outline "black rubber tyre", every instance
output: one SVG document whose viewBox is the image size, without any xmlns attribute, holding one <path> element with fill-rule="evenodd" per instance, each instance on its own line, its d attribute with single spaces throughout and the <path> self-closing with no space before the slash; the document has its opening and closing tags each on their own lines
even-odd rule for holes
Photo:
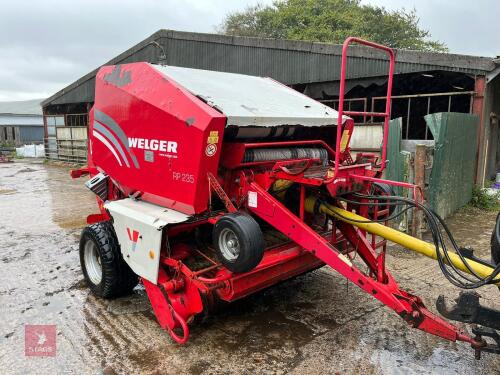
<svg viewBox="0 0 500 375">
<path fill-rule="evenodd" d="M 113 227 L 110 222 L 100 222 L 87 227 L 82 231 L 79 248 L 81 266 L 86 282 L 94 295 L 104 298 L 111 298 L 129 294 L 138 283 L 138 278 L 123 259 L 118 241 Z"/>
<path fill-rule="evenodd" d="M 372 184 L 371 195 L 384 196 L 392 196 L 396 195 L 394 190 L 392 186 L 384 183 L 376 182 Z M 378 211 L 384 210 L 387 208 L 389 209 L 387 217 L 391 216 L 394 212 L 397 207 L 394 205 L 387 205 L 379 202 L 378 206 Z M 375 211 L 374 207 L 369 207 L 369 215 L 372 219 L 374 217 Z M 384 217 L 379 217 L 379 219 L 384 219 Z"/>
<path fill-rule="evenodd" d="M 497 216 L 495 227 L 492 234 L 491 241 L 491 256 L 492 260 L 496 265 L 500 264 L 500 212 Z"/>
<path fill-rule="evenodd" d="M 262 232 L 257 222 L 250 216 L 239 213 L 231 213 L 224 216 L 218 220 L 213 229 L 213 242 L 219 259 L 224 266 L 231 271 L 237 273 L 248 272 L 257 266 L 262 259 L 264 250 L 264 241 Z"/>
</svg>

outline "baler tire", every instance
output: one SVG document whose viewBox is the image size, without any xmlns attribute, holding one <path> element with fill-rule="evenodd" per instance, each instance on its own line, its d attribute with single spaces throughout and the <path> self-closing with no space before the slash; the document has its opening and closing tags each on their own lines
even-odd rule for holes
<svg viewBox="0 0 500 375">
<path fill-rule="evenodd" d="M 496 265 L 500 264 L 500 212 L 497 216 L 496 223 L 492 234 L 491 241 L 491 256 L 492 260 Z"/>
<path fill-rule="evenodd" d="M 396 196 L 395 192 L 392 186 L 384 183 L 374 182 L 372 188 L 371 195 L 386 196 Z M 386 206 L 382 203 L 377 204 L 380 206 L 382 210 L 388 207 L 388 213 L 385 217 L 391 217 L 397 207 L 393 205 Z M 371 218 L 374 218 L 374 207 L 370 207 L 368 213 Z M 379 217 L 379 219 L 383 219 L 384 217 Z"/>
<path fill-rule="evenodd" d="M 262 259 L 265 245 L 263 235 L 259 224 L 249 215 L 238 213 L 231 213 L 225 215 L 217 221 L 213 229 L 213 242 L 219 259 L 224 266 L 233 273 L 241 273 L 250 271 L 258 265 Z M 224 253 L 224 249 L 221 248 L 221 237 L 228 233 L 232 233 L 237 240 L 239 252 L 234 259 L 229 259 Z"/>
<path fill-rule="evenodd" d="M 129 294 L 138 283 L 138 278 L 123 259 L 118 241 L 113 227 L 110 222 L 100 222 L 84 228 L 81 235 L 79 248 L 81 268 L 87 284 L 94 295 L 102 298 L 109 299 Z M 88 241 L 92 241 L 98 254 L 101 268 L 101 279 L 98 283 L 91 281 L 85 260 L 85 247 Z"/>
</svg>

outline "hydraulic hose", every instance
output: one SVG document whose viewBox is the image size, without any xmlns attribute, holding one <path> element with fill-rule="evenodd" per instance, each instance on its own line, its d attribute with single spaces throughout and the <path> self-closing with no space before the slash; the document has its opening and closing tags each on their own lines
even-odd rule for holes
<svg viewBox="0 0 500 375">
<path fill-rule="evenodd" d="M 318 200 L 318 198 L 310 196 L 305 200 L 305 210 L 311 213 L 320 212 L 355 226 L 368 232 L 374 234 L 414 251 L 433 259 L 438 260 L 438 256 L 435 245 L 406 234 L 379 223 L 374 222 L 354 213 Z M 494 273 L 495 269 L 467 258 L 467 265 L 464 263 L 459 255 L 454 253 L 448 253 L 445 262 L 455 267 L 464 272 L 472 274 L 471 270 L 479 277 L 486 279 Z M 496 274 L 492 283 L 500 287 L 500 276 Z M 442 257 L 444 252 L 442 248 L 439 248 Z"/>
</svg>

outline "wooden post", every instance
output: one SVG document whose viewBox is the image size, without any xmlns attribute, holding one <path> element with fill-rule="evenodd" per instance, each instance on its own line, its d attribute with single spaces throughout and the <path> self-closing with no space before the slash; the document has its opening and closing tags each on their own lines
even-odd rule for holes
<svg viewBox="0 0 500 375">
<path fill-rule="evenodd" d="M 485 103 L 486 81 L 486 76 L 475 76 L 475 85 L 474 89 L 475 93 L 472 100 L 472 113 L 478 116 L 479 120 L 477 145 L 476 148 L 476 164 L 475 168 L 476 174 L 475 179 L 475 183 L 482 186 L 484 182 L 483 165 L 486 161 L 484 158 L 484 145 L 485 125 L 483 117 L 483 112 Z"/>
<path fill-rule="evenodd" d="M 416 147 L 414 162 L 414 167 L 415 185 L 419 186 L 423 193 L 425 186 L 425 176 L 426 154 L 427 145 L 417 144 Z M 422 238 L 422 233 L 421 229 L 422 225 L 422 212 L 419 210 L 415 210 L 413 217 L 412 228 L 412 236 L 418 238 Z"/>
</svg>

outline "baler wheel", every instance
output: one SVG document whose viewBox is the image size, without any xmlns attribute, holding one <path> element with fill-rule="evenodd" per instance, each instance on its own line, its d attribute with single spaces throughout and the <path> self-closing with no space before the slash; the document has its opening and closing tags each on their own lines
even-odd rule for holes
<svg viewBox="0 0 500 375">
<path fill-rule="evenodd" d="M 500 264 L 500 212 L 497 216 L 496 223 L 492 234 L 491 241 L 491 256 L 492 260 L 496 265 Z"/>
<path fill-rule="evenodd" d="M 372 188 L 370 194 L 377 196 L 392 196 L 396 195 L 394 190 L 392 186 L 384 183 L 375 182 L 377 183 L 373 183 Z M 393 205 L 384 205 L 383 202 L 378 202 L 378 211 L 384 210 L 388 208 L 388 213 L 383 216 L 387 217 L 391 216 L 394 212 L 396 207 Z M 373 206 L 369 208 L 369 214 L 372 219 L 375 215 L 375 210 Z M 378 219 L 383 219 L 384 217 L 379 216 Z"/>
<path fill-rule="evenodd" d="M 81 267 L 86 281 L 93 294 L 99 297 L 106 298 L 111 298 L 129 294 L 138 283 L 138 278 L 133 272 L 123 259 L 118 241 L 115 233 L 112 224 L 108 222 L 101 222 L 86 227 L 82 232 L 79 245 Z"/>
<path fill-rule="evenodd" d="M 262 259 L 264 250 L 264 240 L 262 232 L 258 223 L 250 216 L 239 213 L 231 213 L 225 215 L 216 222 L 213 231 L 213 242 L 219 259 L 224 266 L 231 271 L 237 273 L 248 272 L 257 266 Z"/>
</svg>

